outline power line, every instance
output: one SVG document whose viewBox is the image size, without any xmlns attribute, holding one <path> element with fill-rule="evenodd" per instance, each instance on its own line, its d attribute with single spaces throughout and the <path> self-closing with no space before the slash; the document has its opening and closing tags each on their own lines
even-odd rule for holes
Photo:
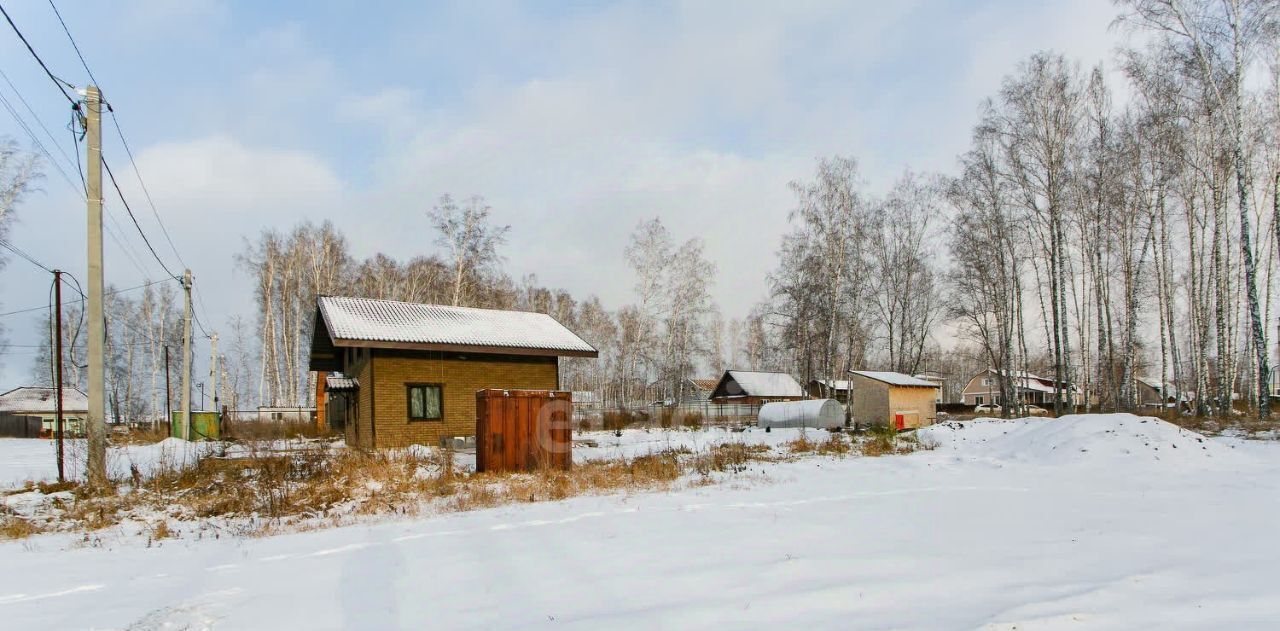
<svg viewBox="0 0 1280 631">
<path fill-rule="evenodd" d="M 0 103 L 9 113 L 28 136 L 38 151 L 49 159 L 50 164 L 55 168 L 71 188 L 77 191 L 77 195 L 84 197 L 83 188 L 76 187 L 73 180 L 69 176 L 61 164 L 43 144 L 30 126 L 5 96 L 0 92 Z M 17 95 L 21 98 L 21 94 L 14 90 Z M 37 122 L 43 127 L 38 118 Z"/>
<path fill-rule="evenodd" d="M 135 227 L 155 259 L 169 276 L 174 278 L 178 278 L 165 264 L 153 247 L 137 220 L 122 191 L 108 163 L 103 156 L 102 164 L 108 174 L 110 180 Z"/>
<path fill-rule="evenodd" d="M 122 131 L 112 106 L 108 103 L 108 112 L 111 116 L 112 123 L 125 150 L 140 186 L 167 243 L 183 267 L 189 267 L 183 259 L 179 251 L 174 244 L 168 231 L 144 182 L 129 145 Z"/>
<path fill-rule="evenodd" d="M 189 267 L 176 247 L 160 215 L 148 188 L 143 179 L 129 144 L 119 124 L 118 119 L 110 102 L 104 101 L 116 132 L 128 157 L 141 189 L 167 243 L 183 267 Z M 74 37 L 53 0 L 49 0 L 50 5 L 90 80 L 95 86 L 102 87 L 94 75 Z"/>
<path fill-rule="evenodd" d="M 84 58 L 74 38 L 71 34 L 65 22 L 53 1 L 49 0 L 49 3 L 81 62 L 93 84 L 98 85 L 97 81 Z"/>
<path fill-rule="evenodd" d="M 33 257 L 21 249 L 4 239 L 0 239 L 0 245 L 11 251 L 35 266 L 51 274 L 54 273 L 52 269 L 41 263 Z"/>
<path fill-rule="evenodd" d="M 196 299 L 199 304 L 200 310 L 205 316 L 207 320 L 209 318 L 206 306 L 200 293 L 196 293 Z M 207 338 L 211 337 L 205 329 L 197 314 L 193 310 L 193 317 L 203 336 Z M 192 292 L 195 293 L 195 287 L 193 282 Z"/>
<path fill-rule="evenodd" d="M 64 86 L 72 88 L 74 91 L 75 86 L 61 79 L 54 75 L 17 26 L 2 5 L 0 5 L 0 10 L 11 27 L 26 47 L 29 52 L 39 64 L 49 78 L 58 88 L 61 93 L 74 107 L 78 102 L 69 95 Z"/>
<path fill-rule="evenodd" d="M 45 133 L 45 134 L 58 151 L 67 162 L 73 162 L 72 158 L 68 156 L 63 147 L 54 137 L 52 133 L 22 94 L 4 71 L 0 68 L 0 76 L 14 93 L 27 111 Z M 74 160 L 78 164 L 78 160 Z"/>
</svg>

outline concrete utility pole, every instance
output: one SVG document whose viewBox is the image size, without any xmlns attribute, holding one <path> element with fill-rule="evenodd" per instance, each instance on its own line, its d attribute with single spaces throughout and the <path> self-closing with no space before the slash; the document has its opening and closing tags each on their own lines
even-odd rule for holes
<svg viewBox="0 0 1280 631">
<path fill-rule="evenodd" d="M 87 476 L 90 486 L 100 488 L 106 485 L 105 366 L 105 325 L 103 297 L 103 212 L 101 134 L 101 96 L 97 87 L 90 85 L 85 90 L 85 138 L 87 145 L 86 166 L 88 295 L 86 324 L 87 328 L 88 376 L 87 432 L 88 443 Z"/>
<path fill-rule="evenodd" d="M 211 387 L 213 403 L 213 411 L 220 412 L 218 390 L 219 376 L 219 360 L 217 352 L 218 335 L 216 332 L 211 334 L 211 352 L 210 367 Z"/>
<path fill-rule="evenodd" d="M 57 463 L 58 479 L 60 483 L 65 482 L 64 455 L 63 370 L 62 325 L 61 270 L 54 270 L 55 298 L 56 305 L 55 320 L 55 378 L 54 383 L 56 390 L 55 398 L 56 406 L 55 427 L 57 447 Z"/>
<path fill-rule="evenodd" d="M 169 347 L 166 343 L 164 347 L 165 381 L 165 411 L 166 411 L 164 423 L 168 428 L 167 432 L 172 436 L 172 420 L 171 397 L 170 372 L 170 360 Z"/>
<path fill-rule="evenodd" d="M 190 270 L 186 269 L 183 276 L 184 300 L 183 329 L 183 365 L 181 379 L 182 438 L 190 441 L 191 421 L 190 415 L 191 411 L 192 341 L 192 303 L 191 299 L 192 275 Z"/>
</svg>

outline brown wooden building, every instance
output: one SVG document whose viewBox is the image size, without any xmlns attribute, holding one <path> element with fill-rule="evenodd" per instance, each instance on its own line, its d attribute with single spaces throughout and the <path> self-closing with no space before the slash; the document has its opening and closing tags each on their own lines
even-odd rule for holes
<svg viewBox="0 0 1280 631">
<path fill-rule="evenodd" d="M 895 372 L 873 371 L 851 371 L 851 417 L 858 426 L 874 425 L 896 427 L 900 429 L 916 428 L 933 424 L 936 418 L 936 396 L 938 385 L 930 381 Z"/>
<path fill-rule="evenodd" d="M 476 434 L 476 391 L 484 389 L 558 390 L 560 386 L 558 360 L 561 356 L 598 357 L 596 349 L 546 314 L 432 305 L 347 297 L 322 297 L 318 300 L 309 369 L 322 373 L 341 372 L 341 380 L 325 378 L 318 381 L 341 386 L 341 393 L 320 393 L 328 402 L 326 415 L 332 424 L 343 423 L 349 445 L 367 448 L 437 445 L 450 438 L 472 436 Z"/>
</svg>

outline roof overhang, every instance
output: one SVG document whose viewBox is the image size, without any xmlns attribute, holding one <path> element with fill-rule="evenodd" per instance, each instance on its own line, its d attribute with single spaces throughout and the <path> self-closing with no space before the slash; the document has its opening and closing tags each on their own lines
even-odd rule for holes
<svg viewBox="0 0 1280 631">
<path fill-rule="evenodd" d="M 333 346 L 343 348 L 361 348 L 384 349 L 441 351 L 534 356 L 560 356 L 598 358 L 598 351 L 550 349 L 521 347 L 451 344 L 412 342 L 397 342 L 345 339 L 332 339 Z"/>
</svg>

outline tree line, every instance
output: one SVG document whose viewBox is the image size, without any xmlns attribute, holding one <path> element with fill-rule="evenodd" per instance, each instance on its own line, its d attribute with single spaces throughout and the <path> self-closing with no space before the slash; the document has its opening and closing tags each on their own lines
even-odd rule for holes
<svg viewBox="0 0 1280 631">
<path fill-rule="evenodd" d="M 1054 409 L 1133 409 L 1139 404 L 1138 380 L 1158 381 L 1165 397 L 1181 399 L 1198 414 L 1228 414 L 1238 394 L 1264 419 L 1269 413 L 1272 300 L 1280 234 L 1280 55 L 1276 3 L 1241 0 L 1124 0 L 1118 25 L 1143 35 L 1143 45 L 1120 51 L 1118 69 L 1127 97 L 1118 99 L 1101 65 L 1087 70 L 1059 53 L 1041 52 L 1024 61 L 981 106 L 981 116 L 955 175 L 926 178 L 908 174 L 880 200 L 867 195 L 853 158 L 822 159 L 812 180 L 793 184 L 798 203 L 771 282 L 772 294 L 751 316 L 774 334 L 771 366 L 805 376 L 837 377 L 852 367 L 875 365 L 910 373 L 958 353 L 970 355 L 968 364 L 995 368 L 1002 401 L 1017 402 L 1020 375 L 1033 370 L 1054 378 Z M 963 344 L 957 349 L 930 348 L 929 337 L 942 320 L 955 327 Z"/>
<path fill-rule="evenodd" d="M 907 172 L 875 194 L 853 156 L 820 158 L 811 177 L 790 184 L 795 199 L 763 299 L 741 318 L 725 318 L 710 296 L 718 272 L 699 237 L 680 240 L 657 218 L 638 223 L 623 254 L 635 277 L 631 301 L 611 310 L 597 298 L 542 286 L 532 274 L 515 279 L 504 270 L 502 252 L 510 227 L 495 224 L 485 199 L 443 196 L 423 217 L 436 231 L 438 251 L 401 261 L 380 253 L 359 260 L 334 224 L 303 222 L 288 232 L 267 229 L 246 242 L 235 261 L 250 277 L 257 307 L 249 318 L 232 318 L 221 364 L 222 400 L 233 407 L 309 404 L 315 390 L 306 366 L 317 296 L 331 294 L 548 313 L 602 351 L 599 360 L 566 359 L 562 364 L 564 387 L 592 391 L 607 406 L 683 397 L 688 377 L 713 377 L 726 368 L 786 371 L 801 379 L 842 379 L 850 369 L 877 368 L 912 374 L 929 371 L 960 379 L 992 367 L 1008 413 L 1017 412 L 1019 376 L 1030 371 L 1052 377 L 1056 411 L 1133 409 L 1139 404 L 1139 377 L 1169 385 L 1195 414 L 1227 414 L 1238 395 L 1262 416 L 1268 413 L 1274 295 L 1280 238 L 1280 57 L 1276 4 L 1252 0 L 1121 0 L 1118 26 L 1137 34 L 1140 43 L 1118 52 L 1115 69 L 1087 68 L 1057 52 L 1040 52 L 1023 61 L 979 107 L 979 119 L 953 174 Z M 156 349 L 180 343 L 173 287 L 156 287 L 137 297 L 116 295 L 108 306 L 111 352 L 111 401 L 130 414 L 154 413 L 163 392 Z M 70 339 L 68 366 L 77 366 L 78 339 Z"/>
</svg>

